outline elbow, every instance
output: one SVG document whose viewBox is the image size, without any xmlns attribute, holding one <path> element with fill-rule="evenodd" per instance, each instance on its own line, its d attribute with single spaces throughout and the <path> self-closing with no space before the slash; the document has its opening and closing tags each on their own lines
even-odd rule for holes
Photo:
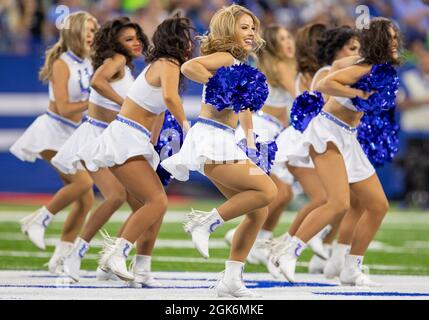
<svg viewBox="0 0 429 320">
<path fill-rule="evenodd" d="M 58 104 L 57 102 L 57 111 L 59 115 L 63 117 L 67 117 L 70 116 L 70 113 L 66 111 L 68 109 L 65 104 Z"/>
<path fill-rule="evenodd" d="M 100 89 L 101 85 L 99 79 L 98 79 L 94 77 L 91 81 L 90 84 L 91 87 L 98 92 Z"/>
<path fill-rule="evenodd" d="M 184 63 L 181 67 L 181 73 L 187 77 L 189 77 L 189 75 L 192 69 L 192 62 L 190 61 L 188 61 Z"/>
<path fill-rule="evenodd" d="M 175 95 L 165 94 L 163 95 L 163 99 L 166 105 L 167 106 L 169 107 L 175 105 L 176 98 L 173 96 Z"/>
</svg>

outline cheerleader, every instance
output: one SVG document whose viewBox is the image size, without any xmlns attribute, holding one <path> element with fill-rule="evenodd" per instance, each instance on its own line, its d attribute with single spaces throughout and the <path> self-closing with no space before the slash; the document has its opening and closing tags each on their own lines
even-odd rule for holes
<svg viewBox="0 0 429 320">
<path fill-rule="evenodd" d="M 57 43 L 50 49 L 46 53 L 45 63 L 39 74 L 41 80 L 49 82 L 49 106 L 47 112 L 43 115 L 38 117 L 18 140 L 10 148 L 11 153 L 23 161 L 33 162 L 38 158 L 42 159 L 51 164 L 52 159 L 81 123 L 83 112 L 88 108 L 88 99 L 90 88 L 90 81 L 93 71 L 89 56 L 95 33 L 98 27 L 96 19 L 88 13 L 80 11 L 72 14 L 66 18 Z M 64 185 L 45 206 L 20 221 L 21 229 L 38 248 L 45 250 L 44 233 L 54 216 L 63 209 L 72 203 L 72 209 L 64 225 L 61 240 L 57 245 L 48 265 L 51 272 L 55 273 L 61 258 L 68 254 L 73 246 L 73 243 L 85 220 L 86 215 L 91 208 L 93 200 L 92 181 L 89 175 L 83 171 L 67 174 L 57 171 Z"/>
<path fill-rule="evenodd" d="M 150 49 L 146 60 L 148 64 L 132 85 L 117 116 L 97 138 L 78 150 L 78 157 L 83 160 L 87 169 L 93 173 L 103 168 L 108 168 L 131 196 L 140 202 L 139 206 L 123 225 L 118 238 L 114 241 L 105 235 L 105 243 L 99 263 L 100 268 L 106 272 L 111 271 L 121 279 L 127 281 L 135 281 L 135 275 L 127 270 L 126 260 L 133 245 L 140 236 L 153 228 L 157 230 L 148 242 L 146 250 L 151 251 L 158 231 L 167 208 L 167 197 L 161 182 L 155 171 L 159 162 L 159 156 L 156 152 L 152 143 L 150 130 L 168 108 L 186 132 L 189 128 L 179 94 L 179 86 L 181 82 L 180 71 L 180 66 L 191 57 L 193 46 L 191 34 L 192 29 L 190 20 L 176 15 L 163 21 L 157 28 L 152 40 L 154 45 Z M 136 264 L 147 264 L 148 259 L 136 259 Z"/>
<path fill-rule="evenodd" d="M 292 106 L 295 93 L 296 62 L 295 57 L 295 45 L 293 37 L 287 29 L 280 25 L 271 25 L 264 30 L 263 35 L 266 45 L 259 53 L 257 67 L 266 75 L 269 89 L 269 94 L 264 106 L 260 111 L 252 114 L 253 130 L 258 137 L 258 141 L 270 141 L 275 140 L 282 130 L 288 126 L 288 112 L 287 108 Z M 278 190 L 277 197 L 268 206 L 268 217 L 258 234 L 256 239 L 271 239 L 273 231 L 278 222 L 283 210 L 292 198 L 292 192 L 291 185 L 293 182 L 293 176 L 286 170 L 281 170 L 278 172 L 273 168 L 270 173 L 270 177 L 276 185 Z M 262 263 L 266 265 L 269 253 L 269 249 L 259 248 L 256 243 L 252 248 L 247 258 L 247 262 L 254 264 Z M 245 137 L 244 132 L 240 125 L 236 130 L 236 138 L 238 142 Z M 236 228 L 227 232 L 225 239 L 230 243 Z"/>
<path fill-rule="evenodd" d="M 300 210 L 289 228 L 288 232 L 282 237 L 282 241 L 286 241 L 295 233 L 303 219 L 312 209 L 325 202 L 325 193 L 314 171 L 314 167 L 312 163 L 305 163 L 301 161 L 291 161 L 287 156 L 294 145 L 300 143 L 302 133 L 290 126 L 279 134 L 276 140 L 278 148 L 273 168 L 273 172 L 280 176 L 291 174 L 299 182 L 310 201 Z M 296 41 L 296 47 L 297 69 L 298 73 L 295 84 L 295 95 L 297 96 L 311 89 L 311 83 L 315 74 L 322 66 L 317 56 L 318 44 L 323 38 L 327 29 L 324 24 L 313 24 L 307 25 L 298 30 L 295 37 Z M 311 247 L 316 254 L 320 255 L 324 259 L 328 258 L 319 240 L 315 237 Z M 271 274 L 277 278 L 280 276 L 278 269 L 273 263 L 268 262 L 267 267 Z M 272 249 L 272 244 L 277 242 L 268 242 L 268 247 Z"/>
<path fill-rule="evenodd" d="M 255 149 L 255 143 L 253 137 L 251 112 L 247 110 L 238 114 L 230 106 L 220 111 L 206 102 L 206 85 L 203 89 L 202 106 L 198 121 L 187 134 L 180 152 L 162 162 L 162 166 L 178 180 L 185 181 L 189 179 L 189 171 L 197 171 L 207 176 L 228 200 L 210 212 L 192 211 L 188 216 L 184 226 L 186 231 L 192 235 L 192 240 L 197 249 L 206 259 L 210 256 L 208 246 L 210 233 L 227 221 L 242 215 L 246 215 L 234 235 L 229 258 L 225 264 L 225 272 L 217 287 L 217 296 L 252 297 L 253 293 L 245 287 L 242 277 L 245 260 L 267 215 L 267 207 L 275 198 L 277 191 L 275 184 L 260 168 L 256 166 L 236 144 L 234 131 L 239 118 L 247 139 L 247 147 Z M 260 23 L 256 16 L 244 7 L 237 5 L 232 5 L 218 10 L 211 19 L 208 36 L 202 37 L 201 56 L 193 59 L 182 66 L 182 72 L 193 81 L 206 84 L 217 70 L 223 67 L 238 64 L 245 60 L 251 52 L 261 48 L 264 42 L 259 35 Z"/>
<path fill-rule="evenodd" d="M 149 41 L 139 25 L 130 21 L 126 16 L 106 23 L 95 35 L 92 60 L 95 72 L 91 82 L 92 89 L 89 98 L 89 105 L 87 119 L 72 135 L 52 160 L 53 164 L 62 172 L 72 174 L 79 170 L 84 169 L 77 154 L 78 150 L 99 136 L 103 131 L 115 118 L 120 109 L 128 91 L 134 81 L 131 72 L 133 68 L 133 60 L 142 55 L 142 50 L 146 55 L 149 45 Z M 108 168 L 100 168 L 97 172 L 88 172 L 103 196 L 104 200 L 94 211 L 85 224 L 80 235 L 76 240 L 72 252 L 63 262 L 63 271 L 75 281 L 78 281 L 81 261 L 89 248 L 89 243 L 98 231 L 108 220 L 115 211 L 128 199 L 128 203 L 133 211 L 138 209 L 141 205 L 138 201 L 126 193 L 125 189 Z M 97 278 L 101 280 L 114 278 L 112 274 L 105 274 L 101 269 L 97 268 Z M 147 285 L 154 285 L 153 278 L 148 275 L 142 275 L 139 280 Z M 136 264 L 136 270 L 141 268 Z"/>
<path fill-rule="evenodd" d="M 297 259 L 309 240 L 325 226 L 344 214 L 350 208 L 350 189 L 356 197 L 364 210 L 354 230 L 350 252 L 345 259 L 345 264 L 340 275 L 340 280 L 343 285 L 370 286 L 377 285 L 361 270 L 365 252 L 377 231 L 388 209 L 389 204 L 373 167 L 364 152 L 356 137 L 357 127 L 363 114 L 356 106 L 356 103 L 375 109 L 381 108 L 378 100 L 371 99 L 365 102 L 375 91 L 369 92 L 351 87 L 373 72 L 373 67 L 383 64 L 395 65 L 399 63 L 398 51 L 400 47 L 399 32 L 390 20 L 383 18 L 376 18 L 371 21 L 368 29 L 363 29 L 360 33 L 360 56 L 363 58 L 354 65 L 331 74 L 316 84 L 316 90 L 321 91 L 329 97 L 320 114 L 313 118 L 303 133 L 302 145 L 296 147 L 295 157 L 307 162 L 312 159 L 318 176 L 327 194 L 327 202 L 311 211 L 301 225 L 292 240 L 288 242 L 277 257 L 280 268 L 288 279 L 293 279 Z M 376 89 L 378 99 L 384 94 L 383 99 L 394 98 L 395 90 L 391 85 L 396 81 L 392 75 L 392 80 L 382 84 L 376 83 L 370 87 L 389 88 L 387 94 Z M 378 82 L 383 81 L 387 74 L 376 77 Z M 350 98 L 354 98 L 352 104 Z"/>
</svg>

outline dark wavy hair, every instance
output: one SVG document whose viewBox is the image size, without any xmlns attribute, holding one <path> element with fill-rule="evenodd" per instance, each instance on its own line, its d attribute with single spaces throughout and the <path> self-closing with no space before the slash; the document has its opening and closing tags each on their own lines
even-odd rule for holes
<svg viewBox="0 0 429 320">
<path fill-rule="evenodd" d="M 92 63 L 95 70 L 102 65 L 105 60 L 112 57 L 116 54 L 121 54 L 126 57 L 127 65 L 132 69 L 134 68 L 132 61 L 132 57 L 124 47 L 119 43 L 118 38 L 119 32 L 125 28 L 132 28 L 136 30 L 137 38 L 141 41 L 143 48 L 143 55 L 146 56 L 149 49 L 149 42 L 148 38 L 143 31 L 140 25 L 131 21 L 128 17 L 121 17 L 116 19 L 106 22 L 96 34 L 94 41 L 92 59 Z"/>
<path fill-rule="evenodd" d="M 360 52 L 361 57 L 363 58 L 365 63 L 370 64 L 392 63 L 394 65 L 398 65 L 402 62 L 400 58 L 395 58 L 392 53 L 392 38 L 389 32 L 390 27 L 394 30 L 396 34 L 398 45 L 398 52 L 401 51 L 403 42 L 400 32 L 396 25 L 390 20 L 386 18 L 375 18 L 371 20 L 368 28 L 360 30 L 359 39 L 361 45 Z"/>
<path fill-rule="evenodd" d="M 324 37 L 325 38 L 318 41 L 318 50 L 317 54 L 318 60 L 321 65 L 331 65 L 335 59 L 335 57 L 340 50 L 353 38 L 357 38 L 358 34 L 355 30 L 348 26 L 339 26 L 341 27 L 336 27 L 326 30 Z"/>
<path fill-rule="evenodd" d="M 157 28 L 152 38 L 153 45 L 149 50 L 146 61 L 148 64 L 161 58 L 165 58 L 181 65 L 192 57 L 192 53 L 194 48 L 194 40 L 192 35 L 193 27 L 190 19 L 181 16 L 180 12 L 178 12 L 171 17 L 164 20 Z"/>
<path fill-rule="evenodd" d="M 298 30 L 295 37 L 296 47 L 297 71 L 303 74 L 307 73 L 313 76 L 316 72 L 321 66 L 317 57 L 318 41 L 322 40 L 327 27 L 323 24 L 317 23 L 313 23 L 315 24 L 310 24 L 303 27 Z"/>
</svg>

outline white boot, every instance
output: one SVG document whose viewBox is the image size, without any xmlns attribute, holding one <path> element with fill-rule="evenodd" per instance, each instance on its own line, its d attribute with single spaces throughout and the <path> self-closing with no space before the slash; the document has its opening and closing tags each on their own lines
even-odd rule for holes
<svg viewBox="0 0 429 320">
<path fill-rule="evenodd" d="M 270 254 L 270 250 L 259 245 L 260 242 L 264 242 L 266 240 L 270 240 L 272 237 L 272 232 L 270 231 L 261 229 L 258 233 L 257 238 L 248 255 L 246 259 L 248 263 L 253 264 L 262 264 L 266 266 L 268 262 L 268 258 Z"/>
<path fill-rule="evenodd" d="M 25 217 L 20 220 L 21 230 L 24 234 L 28 236 L 31 241 L 39 248 L 43 250 L 46 248 L 44 238 L 45 230 L 53 219 L 54 215 L 47 210 L 46 207 L 42 207 L 35 212 Z"/>
<path fill-rule="evenodd" d="M 210 235 L 217 228 L 223 224 L 224 222 L 216 209 L 213 209 L 211 212 L 195 211 L 192 209 L 191 213 L 188 214 L 184 223 L 184 231 L 192 235 L 192 240 L 196 248 L 199 252 L 204 258 L 209 258 L 209 248 L 208 243 Z"/>
<path fill-rule="evenodd" d="M 279 268 L 281 272 L 287 280 L 291 282 L 295 282 L 295 275 L 296 263 L 303 250 L 308 246 L 301 240 L 294 235 L 289 242 L 284 251 L 278 258 L 278 262 Z"/>
<path fill-rule="evenodd" d="M 371 281 L 369 277 L 369 274 L 365 274 L 362 270 L 363 270 L 363 256 L 347 255 L 345 260 L 345 265 L 343 269 L 340 274 L 340 281 L 342 285 L 349 286 L 355 286 L 376 287 L 380 287 L 381 284 Z"/>
<path fill-rule="evenodd" d="M 323 244 L 323 240 L 330 231 L 333 228 L 329 225 L 325 227 L 317 234 L 311 239 L 308 242 L 308 246 L 313 252 L 315 254 L 321 258 L 321 259 L 325 260 L 329 259 L 329 254 L 324 248 Z"/>
<path fill-rule="evenodd" d="M 318 256 L 314 254 L 309 262 L 308 271 L 311 274 L 323 274 L 324 268 L 327 262 L 328 261 L 322 259 Z M 323 244 L 324 248 L 326 252 L 328 252 L 329 257 L 331 253 L 331 245 L 329 244 Z"/>
<path fill-rule="evenodd" d="M 79 282 L 79 277 L 81 262 L 84 256 L 89 248 L 89 243 L 82 239 L 83 238 L 78 237 L 75 241 L 73 249 L 70 255 L 65 258 L 63 264 L 63 269 L 64 273 L 74 280 L 75 282 Z"/>
<path fill-rule="evenodd" d="M 129 253 L 133 247 L 132 243 L 123 238 L 118 238 L 116 241 L 114 246 L 106 242 L 100 256 L 99 265 L 102 270 L 106 272 L 110 270 L 121 279 L 125 281 L 134 281 L 134 275 L 127 270 L 126 261 L 128 257 Z"/>
<path fill-rule="evenodd" d="M 237 227 L 232 229 L 231 229 L 227 231 L 224 237 L 224 239 L 229 247 L 230 246 L 232 245 L 232 240 L 237 229 Z"/>
<path fill-rule="evenodd" d="M 65 258 L 72 252 L 73 248 L 73 243 L 71 242 L 59 241 L 56 246 L 53 254 L 50 259 L 48 263 L 48 269 L 50 273 L 54 274 L 59 275 L 63 274 L 63 263 Z"/>
<path fill-rule="evenodd" d="M 102 270 L 100 267 L 97 267 L 96 272 L 96 279 L 100 281 L 110 281 L 108 280 L 115 281 L 119 281 L 120 279 L 110 270 L 106 271 L 108 272 Z"/>
<path fill-rule="evenodd" d="M 323 271 L 324 276 L 329 279 L 332 279 L 336 277 L 339 277 L 341 272 L 344 267 L 346 255 L 350 252 L 351 245 L 337 243 L 333 245 L 331 257 L 327 261 Z"/>
<path fill-rule="evenodd" d="M 131 271 L 134 275 L 134 280 L 131 284 L 131 286 L 136 287 L 159 287 L 162 285 L 157 281 L 155 280 L 151 273 L 151 256 L 145 255 L 136 255 L 133 259 L 130 267 Z"/>
<path fill-rule="evenodd" d="M 246 298 L 259 297 L 251 291 L 245 287 L 242 277 L 243 275 L 244 263 L 236 261 L 225 261 L 225 270 L 223 276 L 217 286 L 216 289 L 218 297 L 248 297 Z"/>
</svg>

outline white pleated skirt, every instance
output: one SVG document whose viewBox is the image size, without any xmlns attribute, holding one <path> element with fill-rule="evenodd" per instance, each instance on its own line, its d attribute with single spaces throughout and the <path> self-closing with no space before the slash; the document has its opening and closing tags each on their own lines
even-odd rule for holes
<svg viewBox="0 0 429 320">
<path fill-rule="evenodd" d="M 108 127 L 96 138 L 77 151 L 78 158 L 82 160 L 89 171 L 96 171 L 100 168 L 105 168 L 123 164 L 130 158 L 138 156 L 143 156 L 155 171 L 159 163 L 159 156 L 150 141 L 150 132 L 147 128 L 132 120 L 118 115 L 116 119 L 110 123 Z"/>
<path fill-rule="evenodd" d="M 261 112 L 263 111 L 259 111 L 252 114 L 253 132 L 258 135 L 257 141 L 263 142 L 272 141 L 276 139 L 279 134 L 284 128 L 283 124 L 275 117 L 268 114 Z M 245 138 L 244 132 L 241 126 L 239 125 L 236 130 L 235 134 L 237 142 Z"/>
<path fill-rule="evenodd" d="M 83 148 L 89 143 L 97 138 L 108 127 L 108 123 L 88 117 L 87 117 L 85 122 L 77 129 L 75 131 L 60 149 L 51 162 L 57 169 L 66 174 L 75 174 L 77 170 L 85 170 L 81 162 L 81 159 L 78 155 L 78 151 Z"/>
<path fill-rule="evenodd" d="M 248 158 L 245 152 L 239 148 L 236 142 L 234 129 L 216 121 L 200 117 L 197 122 L 189 131 L 186 135 L 183 145 L 179 152 L 161 162 L 161 165 L 178 180 L 186 182 L 189 178 L 189 171 L 197 171 L 204 175 L 204 165 L 207 163 L 219 163 L 219 164 L 241 160 L 247 160 Z"/>
<path fill-rule="evenodd" d="M 42 159 L 40 154 L 42 151 L 49 150 L 58 151 L 65 143 L 68 139 L 79 126 L 81 124 L 72 121 L 57 114 L 50 111 L 47 111 L 46 113 L 40 116 L 27 128 L 23 134 L 10 148 L 10 152 L 22 161 L 34 162 L 37 158 Z"/>
<path fill-rule="evenodd" d="M 328 142 L 335 144 L 343 157 L 348 177 L 349 184 L 365 180 L 374 174 L 375 170 L 365 154 L 360 144 L 357 139 L 357 128 L 351 127 L 343 121 L 324 111 L 322 111 L 319 115 L 312 119 L 302 135 L 302 144 L 295 146 L 294 152 L 289 153 L 289 158 L 293 161 L 299 161 L 308 162 L 310 160 L 309 149 L 312 145 L 316 153 L 320 154 L 326 151 Z"/>
</svg>

